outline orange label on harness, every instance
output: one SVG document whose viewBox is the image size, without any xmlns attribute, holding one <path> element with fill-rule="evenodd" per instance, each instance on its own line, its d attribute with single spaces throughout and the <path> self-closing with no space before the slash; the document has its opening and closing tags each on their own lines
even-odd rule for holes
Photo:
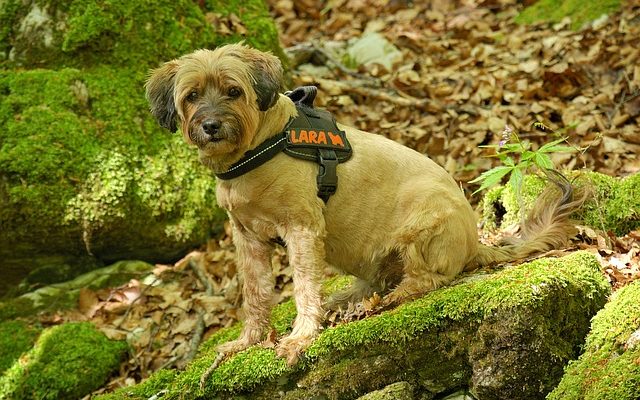
<svg viewBox="0 0 640 400">
<path fill-rule="evenodd" d="M 318 131 L 312 130 L 302 130 L 298 131 L 291 128 L 290 132 L 289 139 L 292 144 L 305 144 L 328 145 L 345 148 L 345 144 L 341 135 L 334 133 L 330 131 L 326 132 L 322 130 Z"/>
</svg>

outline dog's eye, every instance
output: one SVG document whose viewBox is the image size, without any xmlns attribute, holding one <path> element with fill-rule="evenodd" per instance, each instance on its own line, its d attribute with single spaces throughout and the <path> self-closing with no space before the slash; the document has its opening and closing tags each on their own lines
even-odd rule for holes
<svg viewBox="0 0 640 400">
<path fill-rule="evenodd" d="M 231 87 L 228 92 L 228 96 L 232 98 L 236 98 L 240 96 L 242 93 L 240 88 L 236 87 Z"/>
<path fill-rule="evenodd" d="M 198 97 L 198 93 L 197 91 L 193 91 L 189 93 L 186 98 L 188 100 L 186 101 L 192 102 L 196 101 Z"/>
</svg>

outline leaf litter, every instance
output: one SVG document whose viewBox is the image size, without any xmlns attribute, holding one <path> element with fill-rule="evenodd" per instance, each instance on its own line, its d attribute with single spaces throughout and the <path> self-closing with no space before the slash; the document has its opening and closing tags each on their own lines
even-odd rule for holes
<svg viewBox="0 0 640 400">
<path fill-rule="evenodd" d="M 318 85 L 317 105 L 331 111 L 341 123 L 386 136 L 430 156 L 457 180 L 475 206 L 481 197 L 471 194 L 477 187 L 467 182 L 499 164 L 480 147 L 500 143 L 505 126 L 512 127 L 535 148 L 566 135 L 571 145 L 582 150 L 578 155 L 565 153 L 551 155 L 557 168 L 586 169 L 622 177 L 640 171 L 640 51 L 636 45 L 640 32 L 640 5 L 626 1 L 621 12 L 601 18 L 579 31 L 571 31 L 569 19 L 556 24 L 518 25 L 513 22 L 523 5 L 517 0 L 474 0 L 413 2 L 406 0 L 267 0 L 281 34 L 280 38 L 291 60 L 293 85 Z M 111 338 L 127 340 L 132 348 L 130 358 L 103 391 L 134 384 L 160 368 L 182 368 L 196 352 L 198 343 L 209 335 L 236 322 L 240 317 L 241 292 L 228 225 L 227 231 L 173 265 L 158 265 L 150 276 L 116 288 L 81 291 L 77 310 L 41 317 L 48 324 L 74 320 L 90 320 Z M 640 231 L 633 231 L 621 237 L 582 226 L 572 248 L 548 253 L 555 256 L 581 248 L 596 254 L 614 290 L 640 277 Z M 377 296 L 326 315 L 329 326 L 370 316 L 380 307 L 381 299 Z M 283 248 L 278 247 L 272 258 L 279 302 L 292 296 L 292 271 Z M 207 14 L 208 19 L 221 35 L 242 35 L 247 32 L 237 15 Z M 501 234 L 481 232 L 481 241 L 496 244 Z M 552 129 L 545 131 L 533 128 L 536 121 Z M 276 341 L 273 331 L 267 343 L 272 347 Z"/>
</svg>

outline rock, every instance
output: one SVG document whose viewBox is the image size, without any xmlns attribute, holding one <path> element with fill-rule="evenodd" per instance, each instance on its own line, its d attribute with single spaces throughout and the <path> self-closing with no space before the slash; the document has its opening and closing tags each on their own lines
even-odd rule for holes
<svg viewBox="0 0 640 400">
<path fill-rule="evenodd" d="M 126 342 L 110 341 L 90 323 L 70 323 L 49 328 L 42 332 L 34 347 L 13 364 L 0 378 L 0 398 L 17 400 L 34 399 L 78 399 L 103 385 L 111 374 L 117 370 L 127 347 Z"/>
<path fill-rule="evenodd" d="M 130 260 L 132 261 L 120 261 L 109 266 L 97 269 L 83 274 L 69 281 L 45 286 L 0 303 L 0 321 L 18 317 L 29 317 L 42 312 L 53 312 L 70 308 L 77 306 L 81 289 L 88 289 L 95 290 L 106 287 L 116 287 L 134 278 L 139 279 L 153 269 L 153 265 L 140 261 Z"/>
<path fill-rule="evenodd" d="M 171 262 L 190 249 L 203 243 L 212 233 L 220 229 L 225 215 L 216 205 L 214 176 L 198 162 L 196 152 L 184 144 L 180 134 L 172 135 L 160 128 L 150 114 L 143 87 L 148 71 L 166 61 L 196 49 L 243 39 L 239 33 L 219 34 L 209 21 L 215 13 L 238 15 L 249 44 L 281 54 L 275 27 L 262 0 L 229 3 L 215 0 L 196 2 L 190 0 L 154 1 L 149 0 L 88 2 L 76 0 L 51 1 L 8 0 L 0 2 L 0 183 L 0 265 L 4 278 L 0 284 L 0 295 L 30 273 L 28 283 L 33 286 L 61 282 L 92 269 L 121 259 L 140 259 L 149 262 Z"/>
<path fill-rule="evenodd" d="M 366 32 L 346 49 L 346 54 L 349 56 L 350 64 L 356 64 L 353 66 L 363 65 L 367 65 L 376 63 L 384 66 L 387 70 L 391 70 L 394 63 L 402 60 L 402 53 L 391 43 L 383 36 L 379 33 L 375 32 Z"/>
<path fill-rule="evenodd" d="M 640 174 L 636 174 L 620 179 L 594 172 L 580 172 L 571 177 L 577 187 L 586 187 L 592 194 L 581 210 L 574 215 L 577 220 L 581 220 L 583 224 L 599 230 L 611 231 L 618 235 L 623 235 L 632 230 L 640 228 Z M 545 187 L 544 179 L 529 174 L 522 185 L 522 189 L 519 193 L 509 184 L 491 189 L 485 196 L 482 203 L 484 227 L 489 229 L 498 228 L 507 230 L 521 221 Z"/>
<path fill-rule="evenodd" d="M 542 399 L 559 381 L 565 364 L 576 357 L 588 329 L 590 319 L 604 304 L 610 289 L 595 257 L 584 251 L 557 259 L 541 259 L 492 274 L 475 274 L 482 277 L 431 292 L 422 298 L 376 316 L 326 329 L 322 332 L 297 365 L 291 368 L 275 355 L 274 349 L 255 346 L 226 360 L 212 373 L 202 392 L 199 379 L 216 357 L 215 346 L 237 336 L 240 329 L 238 325 L 214 334 L 200 349 L 200 355 L 182 372 L 159 371 L 142 384 L 99 397 L 103 399 L 145 399 L 163 391 L 163 399 L 223 398 L 274 399 L 336 398 L 354 399 L 398 382 L 405 382 L 413 388 L 416 398 L 428 399 L 466 387 L 478 399 Z M 272 321 L 274 327 L 281 334 L 288 330 L 295 315 L 294 304 L 290 301 L 274 309 Z"/>
<path fill-rule="evenodd" d="M 398 382 L 389 385 L 382 389 L 375 391 L 369 393 L 365 395 L 358 398 L 358 400 L 412 400 L 414 399 L 412 386 L 406 382 Z"/>
<path fill-rule="evenodd" d="M 637 335 L 640 318 L 640 281 L 636 281 L 615 292 L 609 302 L 593 319 L 583 352 L 579 359 L 569 364 L 561 381 L 549 396 L 548 400 L 635 400 L 640 398 L 640 387 L 639 383 L 640 371 L 640 349 L 637 345 Z"/>
</svg>

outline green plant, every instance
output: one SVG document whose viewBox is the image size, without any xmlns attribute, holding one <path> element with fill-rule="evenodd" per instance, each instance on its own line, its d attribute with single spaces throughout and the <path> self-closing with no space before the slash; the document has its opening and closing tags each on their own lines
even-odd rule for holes
<svg viewBox="0 0 640 400">
<path fill-rule="evenodd" d="M 563 152 L 573 152 L 580 149 L 575 147 L 561 144 L 568 143 L 567 137 L 561 137 L 541 146 L 537 150 L 533 150 L 531 142 L 521 139 L 518 135 L 509 125 L 505 125 L 502 135 L 501 141 L 497 144 L 482 146 L 481 147 L 495 149 L 495 154 L 489 157 L 497 157 L 502 164 L 484 172 L 469 183 L 480 183 L 480 187 L 476 190 L 474 194 L 497 184 L 501 182 L 503 178 L 509 175 L 509 184 L 516 188 L 521 186 L 524 175 L 535 169 L 543 171 L 555 169 L 550 154 Z M 551 131 L 556 137 L 561 135 L 540 122 L 534 122 L 533 127 L 545 131 Z"/>
</svg>

